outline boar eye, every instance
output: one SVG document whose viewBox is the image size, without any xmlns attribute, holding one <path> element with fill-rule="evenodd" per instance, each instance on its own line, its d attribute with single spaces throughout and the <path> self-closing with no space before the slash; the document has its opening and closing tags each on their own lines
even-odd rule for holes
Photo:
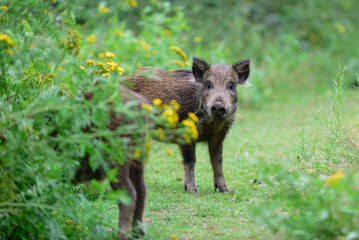
<svg viewBox="0 0 359 240">
<path fill-rule="evenodd" d="M 232 82 L 229 82 L 228 87 L 229 90 L 234 90 L 235 86 L 236 85 Z"/>
<path fill-rule="evenodd" d="M 208 89 L 212 89 L 213 87 L 212 83 L 210 81 L 206 81 L 205 84 L 205 88 Z"/>
</svg>

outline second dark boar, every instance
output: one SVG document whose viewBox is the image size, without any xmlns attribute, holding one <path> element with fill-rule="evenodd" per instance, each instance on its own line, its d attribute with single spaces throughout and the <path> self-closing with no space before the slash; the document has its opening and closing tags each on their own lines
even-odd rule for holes
<svg viewBox="0 0 359 240">
<path fill-rule="evenodd" d="M 178 113 L 180 120 L 187 118 L 189 112 L 195 113 L 199 120 L 197 123 L 198 135 L 197 141 L 191 144 L 179 145 L 182 154 L 185 174 L 183 188 L 191 193 L 199 193 L 195 179 L 195 169 L 196 159 L 195 150 L 196 142 L 207 142 L 212 166 L 214 174 L 214 189 L 219 191 L 228 193 L 229 191 L 224 177 L 222 165 L 222 152 L 224 139 L 233 122 L 237 108 L 237 98 L 236 85 L 245 83 L 249 75 L 249 66 L 250 62 L 248 59 L 240 61 L 231 66 L 219 64 L 211 65 L 204 60 L 199 58 L 193 58 L 192 70 L 183 70 L 167 71 L 162 69 L 145 67 L 138 70 L 132 75 L 126 77 L 132 90 L 143 95 L 151 100 L 158 98 L 168 104 L 173 98 L 181 105 Z"/>
</svg>

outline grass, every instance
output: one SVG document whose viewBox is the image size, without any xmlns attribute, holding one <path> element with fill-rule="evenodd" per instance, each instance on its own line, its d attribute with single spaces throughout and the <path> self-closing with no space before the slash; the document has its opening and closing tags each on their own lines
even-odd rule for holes
<svg viewBox="0 0 359 240">
<path fill-rule="evenodd" d="M 214 193 L 213 187 L 212 172 L 206 144 L 198 145 L 197 155 L 196 178 L 200 195 L 192 195 L 182 191 L 182 181 L 183 173 L 180 156 L 177 146 L 155 143 L 154 148 L 151 153 L 150 160 L 146 167 L 146 180 L 148 191 L 145 219 L 147 234 L 143 239 L 285 239 L 284 236 L 274 234 L 255 221 L 252 210 L 270 201 L 272 196 L 283 187 L 266 184 L 256 185 L 250 182 L 254 179 L 261 179 L 263 170 L 261 166 L 279 165 L 289 169 L 295 169 L 298 163 L 297 158 L 299 153 L 300 133 L 303 128 L 311 134 L 309 141 L 320 142 L 323 130 L 312 118 L 316 109 L 320 106 L 327 110 L 331 104 L 328 92 L 320 95 L 300 92 L 288 95 L 286 103 L 277 101 L 264 103 L 257 109 L 241 107 L 235 122 L 225 142 L 224 153 L 224 170 L 227 183 L 231 190 L 229 194 Z M 357 93 L 348 89 L 345 93 L 347 99 L 343 110 L 349 123 L 353 120 L 357 121 L 355 114 L 359 109 L 357 102 Z M 106 201 L 101 203 L 101 208 L 113 224 L 117 224 L 117 208 L 113 207 L 112 203 Z"/>
</svg>

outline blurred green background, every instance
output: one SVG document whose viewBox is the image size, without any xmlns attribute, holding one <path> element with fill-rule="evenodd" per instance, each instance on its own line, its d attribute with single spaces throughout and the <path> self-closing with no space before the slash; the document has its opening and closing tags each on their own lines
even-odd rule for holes
<svg viewBox="0 0 359 240">
<path fill-rule="evenodd" d="M 252 67 L 251 82 L 253 86 L 248 93 L 242 93 L 245 103 L 253 104 L 278 95 L 277 90 L 286 89 L 282 94 L 301 89 L 308 91 L 323 91 L 331 84 L 331 80 L 337 71 L 338 61 L 343 65 L 348 66 L 346 85 L 355 84 L 359 66 L 358 61 L 359 51 L 355 44 L 359 36 L 359 26 L 357 12 L 359 8 L 358 2 L 353 0 L 339 1 L 294 1 L 288 0 L 284 1 L 215 1 L 203 0 L 201 1 L 138 1 L 135 7 L 131 5 L 131 1 L 108 1 L 100 3 L 106 5 L 110 11 L 99 20 L 98 11 L 99 2 L 95 1 L 79 1 L 74 8 L 77 23 L 84 24 L 87 29 L 93 28 L 98 30 L 99 39 L 98 46 L 104 47 L 105 38 L 116 34 L 116 29 L 121 25 L 121 30 L 148 44 L 139 48 L 147 54 L 131 51 L 129 38 L 118 41 L 119 46 L 112 46 L 121 56 L 122 62 L 129 62 L 134 60 L 142 65 L 165 67 L 173 69 L 177 67 L 170 61 L 177 59 L 169 50 L 167 46 L 176 45 L 180 47 L 187 53 L 189 58 L 196 56 L 204 58 L 213 63 L 233 63 L 239 59 L 248 58 L 252 59 Z M 105 30 L 104 26 L 112 26 Z"/>
</svg>

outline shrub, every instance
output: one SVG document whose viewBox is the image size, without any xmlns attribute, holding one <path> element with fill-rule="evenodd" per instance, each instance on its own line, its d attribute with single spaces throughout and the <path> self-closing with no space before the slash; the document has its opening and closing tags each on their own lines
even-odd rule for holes
<svg viewBox="0 0 359 240">
<path fill-rule="evenodd" d="M 102 169 L 110 181 L 115 181 L 116 169 L 110 169 L 109 160 L 122 163 L 129 158 L 144 159 L 151 147 L 150 140 L 156 138 L 165 141 L 179 141 L 185 134 L 187 142 L 196 137 L 193 120 L 189 119 L 185 122 L 176 121 L 178 103 L 167 106 L 157 103 L 155 107 L 144 105 L 143 110 L 139 110 L 137 101 L 124 102 L 119 92 L 123 88 L 119 83 L 121 75 L 129 70 L 124 60 L 135 58 L 130 53 L 136 51 L 138 40 L 133 36 L 122 42 L 129 50 L 115 54 L 102 47 L 101 52 L 96 52 L 95 37 L 84 37 L 85 29 L 75 22 L 70 1 L 6 1 L 0 10 L 0 72 L 0 239 L 11 239 L 84 239 L 103 239 L 116 237 L 117 232 L 87 198 L 88 194 L 72 184 L 81 160 L 88 157 L 91 170 Z M 118 201 L 129 202 L 128 197 L 125 191 L 106 191 L 107 186 L 93 180 L 92 185 L 97 194 L 92 201 L 100 200 L 104 197 L 112 199 L 115 205 Z M 126 122 L 115 129 L 109 130 L 111 114 L 122 115 Z M 115 34 L 101 42 L 107 47 L 120 48 L 112 43 L 117 36 Z M 96 17 L 102 20 L 105 10 L 98 12 L 96 7 Z"/>
</svg>

